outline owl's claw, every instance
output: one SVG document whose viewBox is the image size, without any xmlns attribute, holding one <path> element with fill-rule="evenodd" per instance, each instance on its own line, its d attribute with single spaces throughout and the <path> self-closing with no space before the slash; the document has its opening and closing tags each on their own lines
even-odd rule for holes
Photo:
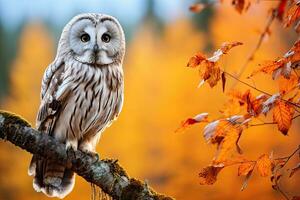
<svg viewBox="0 0 300 200">
<path fill-rule="evenodd" d="M 71 156 L 74 158 L 76 158 L 76 154 L 75 151 L 77 150 L 78 142 L 74 140 L 74 141 L 69 140 L 67 141 L 66 142 L 66 148 L 68 157 Z"/>
<path fill-rule="evenodd" d="M 88 143 L 83 142 L 83 144 L 82 142 L 79 146 L 79 150 L 86 154 L 87 154 L 92 157 L 93 162 L 97 162 L 99 160 L 99 156 L 98 154 L 90 144 Z"/>
<path fill-rule="evenodd" d="M 92 157 L 92 159 L 93 163 L 98 162 L 100 158 L 97 152 L 91 151 L 87 151 L 81 150 L 82 152 Z"/>
</svg>

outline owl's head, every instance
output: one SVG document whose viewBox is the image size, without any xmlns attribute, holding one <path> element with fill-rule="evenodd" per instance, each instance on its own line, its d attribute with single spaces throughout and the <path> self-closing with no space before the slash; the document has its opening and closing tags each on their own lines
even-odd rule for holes
<svg viewBox="0 0 300 200">
<path fill-rule="evenodd" d="M 122 62 L 125 52 L 125 38 L 123 30 L 119 22 L 113 17 L 108 15 L 92 13 L 85 13 L 74 17 L 65 27 L 62 33 L 61 38 L 59 43 L 58 52 L 61 56 L 68 54 L 72 56 L 77 61 L 85 64 L 96 65 L 98 66 L 111 64 L 117 62 Z"/>
</svg>

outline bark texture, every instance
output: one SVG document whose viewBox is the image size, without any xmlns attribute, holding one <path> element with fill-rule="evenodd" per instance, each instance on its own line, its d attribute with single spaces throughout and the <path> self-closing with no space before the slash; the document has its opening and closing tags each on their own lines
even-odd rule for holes
<svg viewBox="0 0 300 200">
<path fill-rule="evenodd" d="M 117 160 L 105 159 L 96 161 L 90 156 L 80 151 L 66 150 L 65 145 L 60 143 L 50 136 L 43 134 L 32 128 L 28 122 L 19 116 L 16 115 L 9 112 L 0 111 L 0 138 L 6 141 L 8 141 L 21 148 L 31 153 L 48 159 L 52 159 L 67 166 L 70 166 L 74 172 L 85 179 L 85 180 L 98 186 L 115 200 L 172 200 L 173 198 L 166 196 L 157 193 L 146 184 L 134 178 L 130 178 L 122 167 L 118 164 Z"/>
</svg>

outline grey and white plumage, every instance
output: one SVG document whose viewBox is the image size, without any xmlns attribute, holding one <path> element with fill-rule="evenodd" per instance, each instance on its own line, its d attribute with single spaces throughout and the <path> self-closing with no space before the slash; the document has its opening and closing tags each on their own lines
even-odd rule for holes
<svg viewBox="0 0 300 200">
<path fill-rule="evenodd" d="M 37 118 L 37 127 L 41 132 L 51 135 L 61 142 L 65 143 L 67 148 L 78 149 L 90 154 L 94 155 L 96 145 L 104 129 L 109 126 L 114 119 L 118 116 L 121 110 L 123 102 L 123 73 L 122 64 L 125 51 L 125 37 L 121 26 L 117 20 L 111 16 L 102 14 L 86 13 L 75 17 L 64 27 L 58 46 L 57 55 L 54 61 L 49 65 L 44 74 L 41 91 L 41 103 Z M 29 168 L 29 175 L 34 176 L 33 185 L 37 191 L 41 191 L 49 196 L 62 198 L 69 194 L 74 187 L 75 179 L 74 173 L 69 169 L 50 160 L 39 158 L 34 155 Z"/>
</svg>

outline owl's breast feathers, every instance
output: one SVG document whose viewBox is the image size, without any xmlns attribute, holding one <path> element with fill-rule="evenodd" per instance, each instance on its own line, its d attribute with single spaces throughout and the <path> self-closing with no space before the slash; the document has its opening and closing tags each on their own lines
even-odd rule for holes
<svg viewBox="0 0 300 200">
<path fill-rule="evenodd" d="M 95 134 L 110 125 L 111 121 L 117 117 L 121 110 L 123 102 L 123 73 L 121 65 L 113 65 L 101 67 L 97 67 L 80 63 L 76 61 L 65 62 L 62 70 L 58 70 L 59 74 L 54 73 L 49 88 L 51 89 L 45 93 L 44 101 L 49 101 L 46 105 L 47 111 L 43 111 L 43 108 L 39 109 L 42 115 L 47 115 L 41 112 L 48 112 L 48 117 L 48 118 L 52 119 L 51 115 L 55 116 L 55 123 L 44 123 L 46 127 L 51 125 L 52 127 L 49 131 L 54 132 L 59 140 L 64 141 L 69 138 L 74 138 L 79 139 L 83 137 L 85 133 L 93 131 Z"/>
</svg>

